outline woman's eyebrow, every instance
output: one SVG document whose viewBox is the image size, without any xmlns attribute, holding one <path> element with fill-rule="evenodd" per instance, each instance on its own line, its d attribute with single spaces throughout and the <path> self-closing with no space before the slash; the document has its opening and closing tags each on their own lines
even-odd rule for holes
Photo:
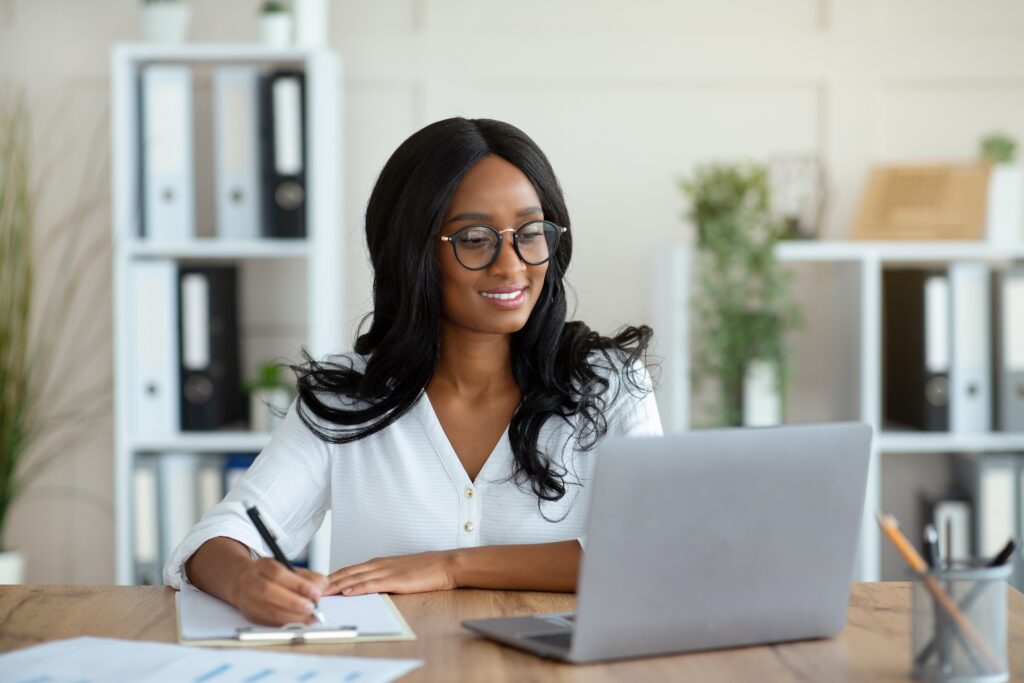
<svg viewBox="0 0 1024 683">
<path fill-rule="evenodd" d="M 447 223 L 466 220 L 481 221 L 489 221 L 492 217 L 490 214 L 477 212 L 465 212 L 452 217 L 445 222 Z M 534 214 L 542 213 L 542 209 L 537 206 L 531 206 L 520 210 L 514 215 L 518 218 Z"/>
</svg>

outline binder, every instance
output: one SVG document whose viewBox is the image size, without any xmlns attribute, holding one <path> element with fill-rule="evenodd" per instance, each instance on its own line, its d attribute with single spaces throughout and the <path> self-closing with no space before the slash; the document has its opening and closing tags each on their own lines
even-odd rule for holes
<svg viewBox="0 0 1024 683">
<path fill-rule="evenodd" d="M 908 427 L 930 431 L 944 431 L 949 428 L 950 356 L 950 303 L 949 278 L 943 270 L 885 270 L 883 276 L 883 312 L 884 418 Z"/>
<path fill-rule="evenodd" d="M 246 619 L 236 608 L 189 585 L 183 585 L 176 597 L 179 642 L 191 645 L 208 646 L 234 646 L 255 645 L 415 640 L 415 635 L 387 594 L 372 594 L 357 596 L 328 596 L 320 600 L 320 606 L 327 619 L 327 625 L 288 625 L 276 628 L 261 627 Z"/>
<path fill-rule="evenodd" d="M 199 466 L 197 478 L 197 520 L 201 518 L 205 513 L 220 502 L 225 495 L 223 476 L 225 457 L 219 454 L 204 454 Z"/>
<path fill-rule="evenodd" d="M 201 454 L 169 452 L 157 455 L 159 517 L 161 545 L 161 567 L 169 560 L 175 549 L 184 539 L 199 519 L 197 493 L 197 479 Z"/>
<path fill-rule="evenodd" d="M 180 421 L 180 410 L 178 398 L 179 376 L 177 320 L 178 298 L 176 265 L 172 261 L 154 260 L 132 260 L 128 266 L 129 283 L 128 295 L 135 328 L 130 332 L 129 397 L 130 430 L 136 435 L 165 436 L 177 433 Z"/>
<path fill-rule="evenodd" d="M 974 503 L 975 514 L 974 529 L 974 550 L 977 557 L 990 558 L 997 554 L 1010 538 L 1019 538 L 1020 502 L 1021 457 L 1009 454 L 958 454 L 954 460 L 954 476 L 965 487 Z"/>
<path fill-rule="evenodd" d="M 993 315 L 994 319 L 993 348 L 993 380 L 995 405 L 994 414 L 997 430 L 1012 432 L 1024 432 L 1024 268 L 1018 267 L 993 273 Z"/>
<path fill-rule="evenodd" d="M 306 236 L 306 182 L 305 77 L 301 72 L 279 71 L 264 76 L 261 86 L 261 162 L 264 186 L 263 199 L 264 213 L 263 236 L 277 238 L 301 238 Z"/>
<path fill-rule="evenodd" d="M 260 237 L 262 201 L 260 189 L 259 128 L 259 70 L 253 66 L 231 66 L 218 68 L 215 73 L 213 105 L 214 125 L 214 149 L 216 177 L 217 233 L 220 238 L 246 240 Z"/>
<path fill-rule="evenodd" d="M 162 585 L 162 573 L 158 497 L 158 483 L 157 464 L 154 456 L 150 454 L 142 454 L 136 457 L 132 474 L 132 503 L 133 515 L 132 519 L 134 571 L 135 582 L 144 585 Z"/>
<path fill-rule="evenodd" d="M 241 387 L 236 293 L 237 269 L 232 266 L 182 268 L 180 272 L 180 308 L 181 426 L 184 431 L 212 430 L 229 426 L 240 426 L 246 417 L 247 405 Z"/>
<path fill-rule="evenodd" d="M 949 266 L 950 291 L 952 302 L 952 336 L 950 374 L 950 431 L 954 433 L 970 433 L 989 432 L 992 426 L 991 355 L 991 325 L 990 268 L 982 263 L 956 262 Z"/>
<path fill-rule="evenodd" d="M 176 65 L 148 65 L 141 70 L 141 166 L 143 219 L 141 236 L 150 241 L 179 242 L 191 239 L 195 233 L 195 222 L 192 76 L 189 67 Z"/>
</svg>

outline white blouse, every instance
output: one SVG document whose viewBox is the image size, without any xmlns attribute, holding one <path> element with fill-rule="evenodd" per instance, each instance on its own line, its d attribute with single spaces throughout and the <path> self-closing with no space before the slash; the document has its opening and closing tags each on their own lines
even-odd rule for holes
<svg viewBox="0 0 1024 683">
<path fill-rule="evenodd" d="M 474 481 L 470 480 L 424 392 L 408 413 L 377 434 L 346 444 L 324 443 L 301 422 L 293 402 L 283 422 L 259 456 L 220 503 L 210 509 L 175 550 L 163 571 L 166 584 L 179 589 L 185 581 L 183 564 L 205 541 L 221 535 L 240 541 L 261 557 L 272 554 L 248 519 L 243 504 L 254 502 L 287 557 L 295 557 L 306 547 L 328 510 L 331 514 L 331 571 L 379 557 L 475 546 L 542 543 L 583 538 L 596 450 L 579 450 L 571 428 L 562 418 L 552 417 L 542 428 L 539 443 L 547 445 L 543 450 L 566 469 L 566 492 L 562 500 L 540 504 L 527 481 L 521 488 L 512 478 L 514 459 L 506 430 Z M 647 372 L 636 375 L 648 391 L 643 395 L 611 376 L 606 399 L 615 399 L 605 413 L 609 435 L 661 435 L 662 428 Z M 348 356 L 364 367 L 365 358 Z"/>
</svg>

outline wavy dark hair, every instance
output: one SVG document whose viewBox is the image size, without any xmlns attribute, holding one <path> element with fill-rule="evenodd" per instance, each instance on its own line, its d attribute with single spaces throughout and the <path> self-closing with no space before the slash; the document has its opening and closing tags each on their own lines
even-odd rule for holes
<svg viewBox="0 0 1024 683">
<path fill-rule="evenodd" d="M 444 218 L 461 179 L 485 155 L 497 155 L 519 168 L 535 186 L 545 219 L 570 229 L 569 217 L 558 181 L 546 156 L 526 134 L 510 124 L 488 119 L 449 118 L 427 126 L 404 141 L 384 166 L 369 199 L 365 224 L 367 243 L 374 273 L 372 313 L 363 321 L 353 350 L 368 357 L 362 373 L 348 361 L 314 360 L 304 349 L 302 364 L 290 366 L 297 378 L 300 418 L 319 438 L 332 443 L 349 443 L 383 430 L 409 411 L 426 389 L 439 361 L 442 312 L 437 244 Z M 599 335 L 581 322 L 567 322 L 566 292 L 563 278 L 571 258 L 573 242 L 571 229 L 565 233 L 547 271 L 543 289 L 525 326 L 511 336 L 512 371 L 523 398 L 511 421 L 508 434 L 515 461 L 512 476 L 520 486 L 528 482 L 540 501 L 559 501 L 566 493 L 566 468 L 538 445 L 541 427 L 553 417 L 570 423 L 577 416 L 574 435 L 579 448 L 591 449 L 607 431 L 606 412 L 622 387 L 641 394 L 647 390 L 640 375 L 652 332 L 648 326 L 626 327 L 611 338 Z M 309 412 L 331 427 L 317 426 Z M 611 382 L 617 389 L 608 397 Z"/>
</svg>

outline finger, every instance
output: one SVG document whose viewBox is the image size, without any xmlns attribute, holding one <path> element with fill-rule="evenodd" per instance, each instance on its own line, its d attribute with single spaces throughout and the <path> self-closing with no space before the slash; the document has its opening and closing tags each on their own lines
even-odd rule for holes
<svg viewBox="0 0 1024 683">
<path fill-rule="evenodd" d="M 244 616 L 255 623 L 268 626 L 282 626 L 289 623 L 315 623 L 315 619 L 310 615 L 299 615 L 264 604 L 256 603 L 241 611 Z"/>
<path fill-rule="evenodd" d="M 302 620 L 311 615 L 314 607 L 314 600 L 309 593 L 296 591 L 291 586 L 298 586 L 301 591 L 311 590 L 305 587 L 308 583 L 302 578 L 301 583 L 296 584 L 291 576 L 291 572 L 285 572 L 290 576 L 283 576 L 270 567 L 266 572 L 259 575 L 262 580 L 252 587 L 258 600 L 290 613 L 296 616 L 301 616 Z"/>
<path fill-rule="evenodd" d="M 340 580 L 332 582 L 331 588 L 335 593 L 342 592 L 347 588 L 359 583 L 375 579 L 383 578 L 392 574 L 391 570 L 379 569 L 372 571 L 368 571 L 346 577 Z"/>
<path fill-rule="evenodd" d="M 322 574 L 302 568 L 297 568 L 296 572 L 305 579 L 312 585 L 315 595 L 309 594 L 314 600 L 319 599 L 329 584 L 328 578 Z"/>
<path fill-rule="evenodd" d="M 297 594 L 305 596 L 313 600 L 318 600 L 322 592 L 318 585 L 302 574 L 291 571 L 275 560 L 267 558 L 266 562 L 260 561 L 258 568 L 258 573 L 270 581 L 280 585 Z"/>
<path fill-rule="evenodd" d="M 377 567 L 377 562 L 374 560 L 339 569 L 330 574 L 329 578 L 332 583 L 338 580 L 367 571 L 371 571 Z"/>
</svg>

